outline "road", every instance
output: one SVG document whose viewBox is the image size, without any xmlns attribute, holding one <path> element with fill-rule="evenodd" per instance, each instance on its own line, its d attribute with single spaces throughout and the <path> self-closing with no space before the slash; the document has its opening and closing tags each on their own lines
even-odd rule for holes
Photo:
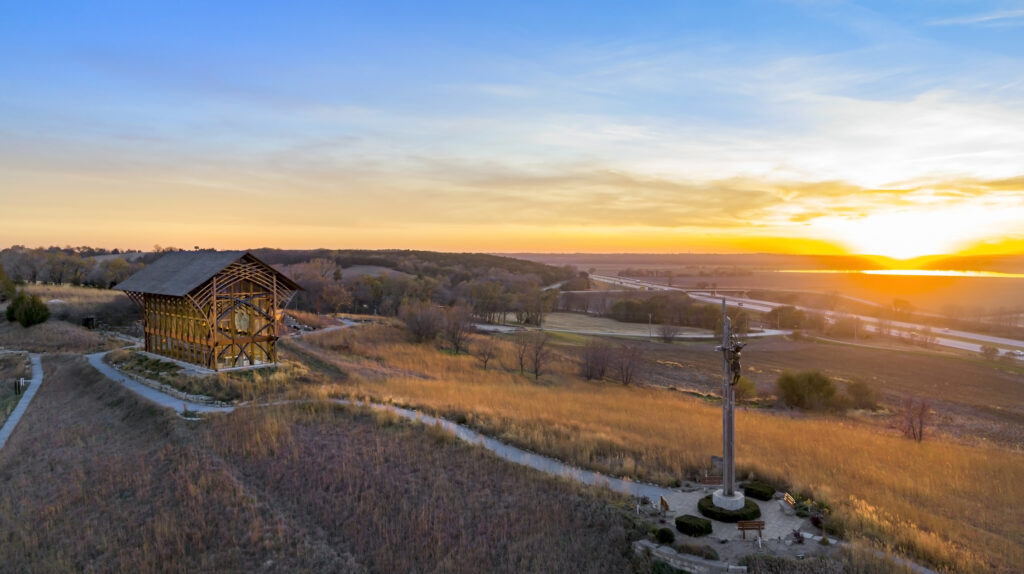
<svg viewBox="0 0 1024 574">
<path fill-rule="evenodd" d="M 975 352 L 980 352 L 982 345 L 996 346 L 1001 354 L 1009 351 L 1024 350 L 1024 341 L 957 330 L 936 330 L 924 325 L 893 320 L 890 324 L 892 333 L 905 336 L 918 335 L 931 329 L 936 345 Z M 591 275 L 591 279 L 601 282 L 635 289 L 684 292 L 693 299 L 704 302 L 718 304 L 724 299 L 728 306 L 740 307 L 759 312 L 768 312 L 775 308 L 785 306 L 787 304 L 740 297 L 714 295 L 706 290 L 691 290 L 663 285 L 658 283 L 637 279 L 598 275 Z M 859 319 L 868 331 L 877 331 L 879 320 L 873 317 L 861 315 L 846 315 Z M 811 312 L 828 314 L 830 311 L 802 306 L 793 306 L 798 309 Z"/>
</svg>

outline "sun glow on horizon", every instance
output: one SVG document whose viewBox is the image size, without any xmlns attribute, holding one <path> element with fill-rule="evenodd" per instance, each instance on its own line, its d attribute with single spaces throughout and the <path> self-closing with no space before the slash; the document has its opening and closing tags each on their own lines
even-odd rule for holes
<svg viewBox="0 0 1024 574">
<path fill-rule="evenodd" d="M 934 208 L 924 205 L 918 208 L 879 212 L 856 218 L 825 217 L 817 219 L 813 224 L 824 234 L 834 238 L 852 254 L 876 255 L 901 260 L 934 255 L 948 255 L 972 251 L 971 246 L 988 237 L 999 234 L 1007 224 L 1019 219 L 1023 215 L 1020 207 L 1014 206 L 1001 209 L 997 206 L 967 206 Z"/>
</svg>

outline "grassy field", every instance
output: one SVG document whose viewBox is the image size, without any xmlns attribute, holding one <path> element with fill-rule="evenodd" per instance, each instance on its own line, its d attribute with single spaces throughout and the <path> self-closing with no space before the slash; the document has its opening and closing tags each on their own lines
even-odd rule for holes
<svg viewBox="0 0 1024 574">
<path fill-rule="evenodd" d="M 755 381 L 761 393 L 774 393 L 774 382 L 783 371 L 820 370 L 840 382 L 862 380 L 896 406 L 905 395 L 926 397 L 933 402 L 938 415 L 937 424 L 947 432 L 965 438 L 975 437 L 1017 447 L 1024 447 L 1024 393 L 1019 392 L 1024 382 L 1024 370 L 1018 364 L 987 360 L 977 355 L 955 352 L 939 352 L 912 348 L 887 350 L 808 340 L 796 341 L 775 337 L 763 339 L 751 339 L 743 352 L 744 375 Z M 686 388 L 715 393 L 720 386 L 721 357 L 702 342 L 667 344 L 655 343 L 645 344 L 652 366 L 646 376 L 648 381 L 661 386 Z"/>
<path fill-rule="evenodd" d="M 313 355 L 353 374 L 347 382 L 322 389 L 323 393 L 366 396 L 429 408 L 459 418 L 499 438 L 582 466 L 664 483 L 692 474 L 720 449 L 720 410 L 714 406 L 677 392 L 580 381 L 574 375 L 574 364 L 566 357 L 556 358 L 549 373 L 536 384 L 509 367 L 483 371 L 473 357 L 448 354 L 429 346 L 408 344 L 397 330 L 374 326 L 361 331 L 340 331 L 306 337 L 320 352 Z M 737 421 L 739 475 L 752 474 L 807 490 L 834 503 L 836 518 L 851 535 L 875 539 L 928 564 L 954 572 L 1007 571 L 1024 562 L 1024 512 L 1019 505 L 988 505 L 980 492 L 1011 502 L 1024 497 L 1024 485 L 1017 479 L 1024 470 L 1024 456 L 1019 451 L 936 441 L 917 443 L 851 420 L 807 417 L 796 418 L 743 410 Z M 500 362 L 511 367 L 508 354 Z"/>
<path fill-rule="evenodd" d="M 111 339 L 98 332 L 89 330 L 79 326 L 52 318 L 44 323 L 25 328 L 18 324 L 0 320 L 0 347 L 35 352 L 95 352 L 115 348 L 122 345 L 122 341 Z"/>
<path fill-rule="evenodd" d="M 39 296 L 49 307 L 53 318 L 67 321 L 79 325 L 83 317 L 94 316 L 99 322 L 114 326 L 127 326 L 142 317 L 140 311 L 123 292 L 113 290 L 67 285 L 49 285 L 39 284 L 26 286 L 26 291 Z"/>
<path fill-rule="evenodd" d="M 659 325 L 655 324 L 652 328 L 646 324 L 621 322 L 606 317 L 592 316 L 579 313 L 569 313 L 557 312 L 544 315 L 544 329 L 572 331 L 583 331 L 591 333 L 640 337 L 647 338 L 652 332 L 655 339 L 659 336 Z M 679 327 L 679 334 L 701 334 L 709 337 L 713 336 L 713 332 L 707 330 L 684 327 Z"/>
<path fill-rule="evenodd" d="M 974 308 L 993 313 L 998 307 L 1016 308 L 1021 305 L 1020 291 L 1024 286 L 1024 278 L 953 277 L 891 276 L 883 275 L 800 273 L 785 273 L 766 271 L 755 271 L 749 275 L 727 276 L 704 276 L 674 277 L 673 286 L 684 288 L 698 288 L 698 283 L 715 284 L 720 289 L 790 290 L 823 293 L 833 292 L 874 302 L 883 305 L 889 305 L 897 298 L 907 300 L 920 310 L 941 314 L 947 305 L 958 305 L 969 311 Z M 598 269 L 598 274 L 615 275 L 621 268 Z M 665 283 L 668 279 L 651 277 L 645 280 Z"/>
<path fill-rule="evenodd" d="M 44 358 L 46 382 L 0 457 L 0 553 L 5 571 L 30 572 L 527 572 L 628 572 L 643 565 L 633 557 L 628 540 L 637 536 L 621 498 L 575 486 L 499 460 L 434 429 L 357 409 L 317 404 L 241 410 L 199 423 L 189 423 L 147 404 L 92 370 L 81 357 L 51 356 Z"/>
</svg>

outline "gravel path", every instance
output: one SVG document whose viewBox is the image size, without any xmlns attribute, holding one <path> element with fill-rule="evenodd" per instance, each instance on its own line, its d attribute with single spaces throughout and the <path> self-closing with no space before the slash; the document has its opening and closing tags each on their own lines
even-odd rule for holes
<svg viewBox="0 0 1024 574">
<path fill-rule="evenodd" d="M 43 381 L 43 373 L 40 354 L 34 353 L 30 355 L 32 367 L 32 375 L 27 389 L 19 402 L 0 430 L 0 450 L 4 446 L 31 402 Z"/>
<path fill-rule="evenodd" d="M 174 397 L 142 384 L 119 372 L 104 362 L 103 358 L 108 352 L 100 352 L 86 355 L 88 362 L 101 373 L 112 380 L 119 383 L 148 400 L 160 406 L 170 408 L 180 413 L 184 412 L 186 406 L 190 412 L 229 412 L 235 409 L 231 406 L 217 406 L 187 401 Z"/>
</svg>

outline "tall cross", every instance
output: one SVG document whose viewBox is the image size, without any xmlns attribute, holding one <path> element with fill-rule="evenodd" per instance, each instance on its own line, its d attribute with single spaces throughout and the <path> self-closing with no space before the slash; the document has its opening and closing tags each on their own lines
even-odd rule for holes
<svg viewBox="0 0 1024 574">
<path fill-rule="evenodd" d="M 735 399 L 734 386 L 741 376 L 740 357 L 744 344 L 734 339 L 731 326 L 731 320 L 726 313 L 726 300 L 722 299 L 722 344 L 715 349 L 723 352 L 723 385 L 722 392 L 723 414 L 723 494 L 727 497 L 732 497 L 735 493 L 734 417 L 734 403 Z"/>
</svg>

